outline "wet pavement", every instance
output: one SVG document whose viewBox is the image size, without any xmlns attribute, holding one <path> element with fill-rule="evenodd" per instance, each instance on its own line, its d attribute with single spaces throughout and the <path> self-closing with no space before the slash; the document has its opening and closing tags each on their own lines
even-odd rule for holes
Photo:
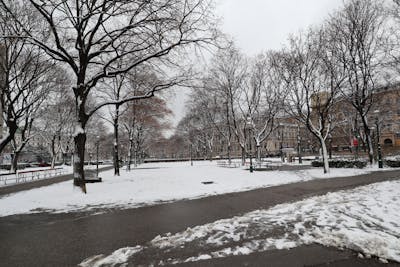
<svg viewBox="0 0 400 267">
<path fill-rule="evenodd" d="M 265 209 L 281 203 L 296 201 L 316 195 L 322 195 L 328 192 L 351 188 L 376 182 L 388 180 L 400 179 L 400 170 L 395 171 L 378 172 L 360 176 L 316 180 L 242 192 L 204 198 L 196 200 L 187 200 L 153 206 L 124 210 L 106 210 L 104 214 L 93 215 L 86 213 L 17 215 L 0 218 L 0 266 L 75 266 L 87 257 L 99 254 L 109 254 L 118 248 L 143 244 L 157 236 L 169 232 L 174 233 L 182 231 L 187 228 L 242 214 L 257 209 Z M 375 259 L 362 260 L 357 258 L 357 253 L 350 251 L 345 251 L 313 245 L 296 248 L 292 250 L 272 251 L 252 254 L 248 256 L 236 256 L 190 264 L 190 266 L 342 266 L 400 266 L 399 264 L 382 264 Z"/>
<path fill-rule="evenodd" d="M 244 266 L 277 267 L 368 267 L 398 267 L 400 264 L 394 263 L 382 263 L 377 259 L 364 259 L 358 258 L 356 252 L 348 250 L 339 250 L 335 248 L 321 246 L 319 245 L 309 245 L 307 246 L 302 246 L 287 250 L 276 250 L 254 253 L 249 255 L 229 257 L 217 259 L 174 265 L 178 267 L 185 266 L 191 267 L 206 266 L 220 267 L 227 266 Z"/>
</svg>

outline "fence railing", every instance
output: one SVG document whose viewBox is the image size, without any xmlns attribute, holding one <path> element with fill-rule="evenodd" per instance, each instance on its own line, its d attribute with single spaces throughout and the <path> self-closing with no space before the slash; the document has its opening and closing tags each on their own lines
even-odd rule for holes
<svg viewBox="0 0 400 267">
<path fill-rule="evenodd" d="M 17 173 L 6 174 L 2 174 L 0 177 L 0 184 L 4 186 L 7 185 L 22 183 L 30 182 L 36 180 L 45 179 L 58 176 L 63 175 L 67 173 L 67 170 L 66 170 L 62 168 L 53 168 L 51 169 L 33 170 L 17 171 Z"/>
</svg>

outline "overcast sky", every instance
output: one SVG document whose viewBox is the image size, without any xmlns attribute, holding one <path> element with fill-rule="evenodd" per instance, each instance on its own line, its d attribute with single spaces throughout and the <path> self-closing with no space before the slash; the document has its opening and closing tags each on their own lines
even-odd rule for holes
<svg viewBox="0 0 400 267">
<path fill-rule="evenodd" d="M 289 34 L 295 33 L 312 25 L 316 25 L 322 22 L 331 13 L 342 5 L 342 0 L 217 0 L 217 14 L 222 20 L 222 30 L 226 33 L 233 37 L 237 45 L 242 51 L 250 56 L 271 49 L 280 49 L 286 41 Z M 186 100 L 185 93 L 177 92 L 174 103 L 170 104 L 175 116 L 172 120 L 175 126 L 184 114 L 184 104 Z"/>
<path fill-rule="evenodd" d="M 295 33 L 312 25 L 321 23 L 331 12 L 339 8 L 342 4 L 342 0 L 243 0 L 217 0 L 217 13 L 222 19 L 222 26 L 223 30 L 234 38 L 238 47 L 248 54 L 253 55 L 267 49 L 279 49 L 285 42 L 290 33 Z"/>
</svg>

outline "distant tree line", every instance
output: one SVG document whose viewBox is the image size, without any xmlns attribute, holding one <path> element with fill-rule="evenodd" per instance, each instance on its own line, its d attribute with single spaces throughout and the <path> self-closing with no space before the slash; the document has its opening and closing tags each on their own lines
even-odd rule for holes
<svg viewBox="0 0 400 267">
<path fill-rule="evenodd" d="M 186 115 L 179 124 L 176 133 L 170 140 L 182 139 L 195 150 L 199 150 L 209 154 L 210 159 L 214 155 L 216 147 L 225 146 L 226 156 L 230 162 L 233 141 L 241 147 L 243 165 L 246 156 L 249 142 L 255 145 L 258 159 L 260 159 L 260 148 L 273 134 L 282 118 L 287 117 L 293 118 L 317 140 L 322 151 L 325 172 L 329 172 L 327 141 L 332 131 L 344 124 L 357 124 L 361 127 L 354 127 L 355 135 L 359 136 L 367 148 L 370 164 L 374 162 L 374 148 L 371 128 L 375 122 L 369 120 L 374 111 L 375 94 L 380 87 L 399 83 L 400 19 L 400 1 L 349 0 L 344 2 L 344 6 L 330 15 L 323 23 L 290 36 L 286 46 L 276 51 L 268 51 L 251 58 L 244 55 L 231 43 L 223 49 L 217 51 L 203 77 L 194 84 Z M 352 109 L 338 113 L 338 105 L 344 104 Z"/>
</svg>

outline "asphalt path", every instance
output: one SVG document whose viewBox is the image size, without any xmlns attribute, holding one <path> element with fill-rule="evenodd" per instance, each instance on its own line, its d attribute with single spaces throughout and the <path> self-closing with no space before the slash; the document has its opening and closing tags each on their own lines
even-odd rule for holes
<svg viewBox="0 0 400 267">
<path fill-rule="evenodd" d="M 67 174 L 65 175 L 61 175 L 56 177 L 52 177 L 44 179 L 30 181 L 28 182 L 15 184 L 6 186 L 0 187 L 0 197 L 4 196 L 5 195 L 22 191 L 29 190 L 35 188 L 46 186 L 57 183 L 64 182 L 64 181 L 73 180 L 73 175 L 71 174 Z M 106 167 L 99 167 L 99 172 L 109 170 L 114 168 L 111 166 Z M 86 170 L 85 173 L 86 177 L 90 176 L 90 174 L 94 174 L 95 170 Z"/>
<path fill-rule="evenodd" d="M 214 196 L 196 200 L 187 200 L 134 209 L 120 210 L 108 210 L 103 214 L 94 215 L 85 213 L 14 215 L 0 218 L 0 266 L 75 266 L 87 257 L 99 254 L 109 254 L 118 248 L 146 243 L 158 235 L 180 232 L 187 228 L 242 214 L 257 209 L 265 209 L 281 203 L 297 201 L 305 198 L 382 181 L 400 179 L 400 170 L 395 171 L 377 172 L 360 176 L 316 180 L 290 184 L 243 192 Z M 351 251 L 343 251 L 314 245 L 297 248 L 292 250 L 274 251 L 252 254 L 248 256 L 238 256 L 190 264 L 196 266 L 349 266 L 400 266 L 396 264 L 384 265 L 375 259 L 362 260 L 357 258 L 356 253 Z"/>
</svg>

